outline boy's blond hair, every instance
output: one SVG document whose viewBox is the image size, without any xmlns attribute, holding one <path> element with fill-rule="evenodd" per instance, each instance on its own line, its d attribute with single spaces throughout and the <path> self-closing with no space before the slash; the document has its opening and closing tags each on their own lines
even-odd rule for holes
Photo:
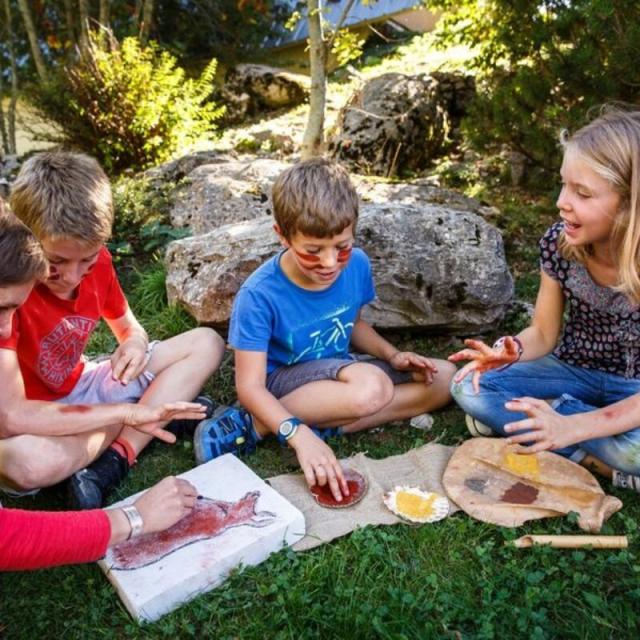
<svg viewBox="0 0 640 640">
<path fill-rule="evenodd" d="M 359 210 L 358 197 L 347 171 L 337 163 L 320 158 L 315 158 L 299 163 L 283 171 L 277 178 L 273 186 L 272 193 L 275 219 L 282 235 L 289 240 L 297 231 L 312 237 L 323 238 L 332 237 L 341 232 L 350 225 L 356 226 Z"/>
<path fill-rule="evenodd" d="M 107 242 L 111 234 L 113 215 L 112 194 L 108 178 L 96 160 L 84 154 L 65 152 L 45 152 L 33 156 L 24 163 L 12 188 L 10 202 L 12 210 L 19 219 L 31 229 L 38 239 L 51 238 L 72 238 L 89 245 Z"/>
<path fill-rule="evenodd" d="M 614 105 L 605 105 L 597 118 L 570 136 L 564 131 L 561 140 L 565 153 L 572 153 L 608 182 L 620 197 L 620 209 L 615 215 L 611 236 L 611 250 L 616 260 L 619 273 L 616 289 L 627 295 L 634 304 L 640 304 L 640 111 L 622 109 Z M 568 244 L 562 233 L 559 244 L 560 252 L 566 259 L 575 260 L 584 264 L 593 249 L 591 245 L 575 247 Z"/>
<path fill-rule="evenodd" d="M 38 241 L 25 225 L 20 222 L 16 217 L 6 212 L 1 197 L 0 199 L 0 287 L 25 284 L 46 277 L 48 270 L 48 264 Z"/>
</svg>

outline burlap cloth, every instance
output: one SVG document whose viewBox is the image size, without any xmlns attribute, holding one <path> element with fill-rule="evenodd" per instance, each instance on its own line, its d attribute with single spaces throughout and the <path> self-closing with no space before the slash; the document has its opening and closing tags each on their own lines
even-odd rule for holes
<svg viewBox="0 0 640 640">
<path fill-rule="evenodd" d="M 349 533 L 358 527 L 369 525 L 389 525 L 403 522 L 385 507 L 382 500 L 383 494 L 399 485 L 417 486 L 424 490 L 446 495 L 441 482 L 444 471 L 455 448 L 438 444 L 429 444 L 402 454 L 375 461 L 361 453 L 341 461 L 342 466 L 356 469 L 367 478 L 369 485 L 368 491 L 362 501 L 352 507 L 339 509 L 330 509 L 319 506 L 311 494 L 301 473 L 284 474 L 270 478 L 266 481 L 303 513 L 306 521 L 306 536 L 292 547 L 297 551 L 308 550 Z M 458 509 L 452 502 L 450 514 Z"/>
</svg>

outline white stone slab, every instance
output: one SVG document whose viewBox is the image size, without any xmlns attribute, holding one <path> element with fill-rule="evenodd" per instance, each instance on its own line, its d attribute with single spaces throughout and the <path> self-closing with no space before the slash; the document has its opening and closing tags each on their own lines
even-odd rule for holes
<svg viewBox="0 0 640 640">
<path fill-rule="evenodd" d="M 193 484 L 204 498 L 197 505 L 197 518 L 189 516 L 169 530 L 170 534 L 144 536 L 132 541 L 147 543 L 134 549 L 129 541 L 111 549 L 99 563 L 133 617 L 140 621 L 153 621 L 195 597 L 221 584 L 232 570 L 240 566 L 257 565 L 273 553 L 300 540 L 305 534 L 305 523 L 303 514 L 262 480 L 235 456 L 228 454 L 180 475 Z M 113 506 L 121 506 L 133 502 L 139 493 Z"/>
</svg>

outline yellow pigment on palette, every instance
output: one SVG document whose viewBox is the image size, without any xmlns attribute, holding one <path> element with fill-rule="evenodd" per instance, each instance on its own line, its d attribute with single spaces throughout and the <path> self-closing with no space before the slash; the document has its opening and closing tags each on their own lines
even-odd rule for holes
<svg viewBox="0 0 640 640">
<path fill-rule="evenodd" d="M 434 512 L 433 504 L 437 494 L 432 494 L 427 498 L 403 491 L 399 491 L 396 496 L 397 511 L 402 515 L 412 518 L 416 518 L 420 519 L 432 516 Z"/>
<path fill-rule="evenodd" d="M 519 454 L 508 452 L 505 457 L 504 461 L 507 468 L 516 475 L 527 477 L 534 479 L 538 479 L 540 475 L 539 463 L 536 454 Z"/>
</svg>

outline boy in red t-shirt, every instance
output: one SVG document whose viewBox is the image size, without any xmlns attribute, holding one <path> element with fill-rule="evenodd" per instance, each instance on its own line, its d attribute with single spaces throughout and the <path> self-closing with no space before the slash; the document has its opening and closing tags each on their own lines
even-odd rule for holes
<svg viewBox="0 0 640 640">
<path fill-rule="evenodd" d="M 2 446 L 2 473 L 9 488 L 22 492 L 48 486 L 71 476 L 71 494 L 77 508 L 99 508 L 106 493 L 124 477 L 138 455 L 154 436 L 172 443 L 174 436 L 163 429 L 176 412 L 187 410 L 192 419 L 202 418 L 206 406 L 177 404 L 173 401 L 194 398 L 221 361 L 225 343 L 211 329 L 199 328 L 161 342 L 151 343 L 129 307 L 121 289 L 105 244 L 110 235 L 114 216 L 109 180 L 94 159 L 77 153 L 39 153 L 24 164 L 12 188 L 10 203 L 15 214 L 28 226 L 40 242 L 50 266 L 48 276 L 34 287 L 22 306 L 14 313 L 10 335 L 0 335 L 0 435 Z M 85 363 L 83 350 L 99 319 L 104 319 L 120 344 L 109 360 L 98 363 Z M 31 400 L 41 401 L 36 408 Z"/>
</svg>

